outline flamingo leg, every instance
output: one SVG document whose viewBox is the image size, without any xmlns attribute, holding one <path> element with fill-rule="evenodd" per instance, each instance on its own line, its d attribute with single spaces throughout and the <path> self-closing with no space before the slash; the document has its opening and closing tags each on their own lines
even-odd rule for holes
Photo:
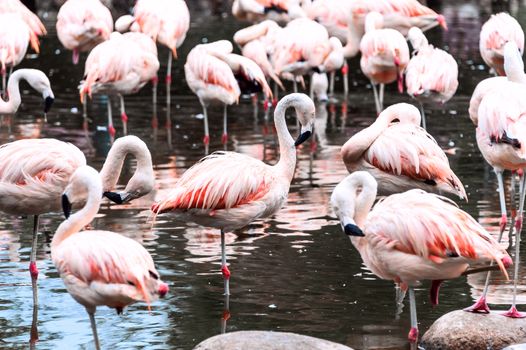
<svg viewBox="0 0 526 350">
<path fill-rule="evenodd" d="M 128 117 L 125 111 L 125 107 L 123 95 L 119 94 L 120 103 L 121 113 L 121 118 L 123 125 L 123 131 L 124 135 L 127 135 L 127 127 Z"/>
<path fill-rule="evenodd" d="M 335 77 L 335 71 L 331 71 L 333 72 L 330 72 L 329 90 L 329 96 L 334 96 Z"/>
<path fill-rule="evenodd" d="M 403 303 L 406 293 L 406 291 L 397 284 L 395 287 L 396 296 L 395 299 L 396 303 L 396 307 L 395 318 L 398 319 L 401 314 L 403 310 Z"/>
<path fill-rule="evenodd" d="M 500 244 L 507 222 L 507 216 L 504 187 L 503 176 L 502 170 L 495 170 L 497 177 L 499 189 L 499 196 L 501 211 L 501 216 L 500 231 L 498 241 Z M 482 294 L 476 302 L 470 307 L 464 309 L 464 311 L 472 312 L 477 313 L 489 313 L 490 310 L 487 304 L 486 297 L 488 292 L 491 273 L 491 271 L 487 272 L 484 288 Z M 490 264 L 491 267 L 493 265 L 493 261 Z"/>
<path fill-rule="evenodd" d="M 426 121 L 424 109 L 423 103 L 419 102 L 419 107 L 421 115 L 422 121 L 422 126 L 426 131 Z"/>
<path fill-rule="evenodd" d="M 223 127 L 222 144 L 225 145 L 226 145 L 228 141 L 227 122 L 227 106 L 225 103 L 224 107 L 223 116 Z"/>
<path fill-rule="evenodd" d="M 229 281 L 231 274 L 228 268 L 226 260 L 225 236 L 225 233 L 223 229 L 221 229 L 221 262 L 222 266 L 221 269 L 224 279 L 224 293 L 225 297 L 230 295 L 229 286 Z"/>
<path fill-rule="evenodd" d="M 509 249 L 510 247 L 511 249 L 513 240 L 514 228 L 516 221 L 516 207 L 515 202 L 516 194 L 516 181 L 515 172 L 511 172 L 510 194 L 510 203 L 511 217 L 511 221 L 508 239 L 509 245 Z"/>
<path fill-rule="evenodd" d="M 30 349 L 34 349 L 36 344 L 37 343 L 39 339 L 38 330 L 38 307 L 37 305 L 33 305 L 32 322 L 30 332 Z"/>
<path fill-rule="evenodd" d="M 98 337 L 96 323 L 95 316 L 94 312 L 88 312 L 94 340 L 96 350 L 100 350 L 100 345 Z"/>
<path fill-rule="evenodd" d="M 349 90 L 348 71 L 348 66 L 347 62 L 345 62 L 343 67 L 342 68 L 341 72 L 342 71 L 344 89 L 344 93 L 347 97 Z"/>
<path fill-rule="evenodd" d="M 35 214 L 34 219 L 33 229 L 32 246 L 30 256 L 30 264 L 29 268 L 32 282 L 33 302 L 35 307 L 39 306 L 38 305 L 38 294 L 37 283 L 38 275 L 39 271 L 36 265 L 36 257 L 38 238 L 38 234 L 39 216 Z"/>
<path fill-rule="evenodd" d="M 378 115 L 380 114 L 381 110 L 378 94 L 378 92 L 376 88 L 376 84 L 371 81 L 372 86 L 374 95 L 376 110 Z"/>
<path fill-rule="evenodd" d="M 166 85 L 167 97 L 166 95 L 167 101 L 167 106 L 171 104 L 171 97 L 170 92 L 171 88 L 171 84 L 172 76 L 171 78 L 172 65 L 172 61 L 173 57 L 172 52 L 170 49 L 169 54 L 167 66 Z"/>
<path fill-rule="evenodd" d="M 116 131 L 113 125 L 111 102 L 111 101 L 108 95 L 107 103 L 108 123 L 108 130 L 110 137 L 111 143 L 113 143 L 116 132 Z"/>
<path fill-rule="evenodd" d="M 278 85 L 275 81 L 274 83 L 273 95 L 272 106 L 274 108 L 275 108 L 277 104 L 279 96 L 279 92 Z"/>
<path fill-rule="evenodd" d="M 7 83 L 7 73 L 6 69 L 2 69 L 1 73 L 2 75 L 2 96 L 5 100 L 7 97 L 6 87 Z"/>
<path fill-rule="evenodd" d="M 298 87 L 296 79 L 296 76 L 294 76 L 293 83 L 293 92 L 296 93 L 298 92 Z"/>
<path fill-rule="evenodd" d="M 419 331 L 418 330 L 417 317 L 416 304 L 414 291 L 413 287 L 410 287 L 409 290 L 410 312 L 411 323 L 411 327 L 410 331 L 408 335 L 408 340 L 412 343 L 416 343 L 418 340 Z"/>
<path fill-rule="evenodd" d="M 379 93 L 379 99 L 380 111 L 383 111 L 384 107 L 384 96 L 385 84 L 381 83 L 383 84 L 380 84 Z"/>
<path fill-rule="evenodd" d="M 516 297 L 520 258 L 519 260 L 521 233 L 522 229 L 523 213 L 525 197 L 524 185 L 525 177 L 523 172 L 520 176 L 520 182 L 521 188 L 519 201 L 519 205 L 516 224 L 515 247 L 514 277 L 513 298 L 511 307 L 506 313 L 502 314 L 507 317 L 514 318 L 522 318 L 526 317 L 526 314 L 518 311 L 516 307 Z"/>
<path fill-rule="evenodd" d="M 87 123 L 88 119 L 87 106 L 87 95 L 88 94 L 84 93 L 82 99 L 83 111 L 83 115 L 84 123 Z"/>
<path fill-rule="evenodd" d="M 155 141 L 157 140 L 158 126 L 157 104 L 157 95 L 158 79 L 157 74 L 152 80 L 152 99 L 153 105 L 152 118 L 152 122 L 151 122 L 153 130 L 153 137 Z"/>
</svg>

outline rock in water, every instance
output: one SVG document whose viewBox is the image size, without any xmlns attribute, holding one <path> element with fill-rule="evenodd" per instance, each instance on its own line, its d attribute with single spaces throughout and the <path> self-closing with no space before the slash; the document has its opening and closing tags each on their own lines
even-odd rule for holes
<svg viewBox="0 0 526 350">
<path fill-rule="evenodd" d="M 353 350 L 349 347 L 318 338 L 291 333 L 283 332 L 261 331 L 239 331 L 215 336 L 207 339 L 196 346 L 193 350 L 244 350 L 248 349 L 267 350 Z"/>
<path fill-rule="evenodd" d="M 468 349 L 473 350 L 502 349 L 512 344 L 522 343 L 526 342 L 526 319 L 513 319 L 502 316 L 495 312 L 488 314 L 476 314 L 458 310 L 444 315 L 437 320 L 424 335 L 422 339 L 422 346 L 427 350 L 447 350 Z"/>
</svg>

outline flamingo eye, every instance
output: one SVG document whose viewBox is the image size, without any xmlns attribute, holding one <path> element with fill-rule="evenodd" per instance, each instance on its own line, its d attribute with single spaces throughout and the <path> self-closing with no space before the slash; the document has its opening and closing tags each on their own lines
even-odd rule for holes
<svg viewBox="0 0 526 350">
<path fill-rule="evenodd" d="M 150 276 L 156 280 L 160 279 L 159 278 L 159 276 L 155 273 L 149 270 L 149 272 Z"/>
<path fill-rule="evenodd" d="M 129 281 L 126 282 L 130 285 L 135 286 L 135 284 L 133 282 Z"/>
</svg>

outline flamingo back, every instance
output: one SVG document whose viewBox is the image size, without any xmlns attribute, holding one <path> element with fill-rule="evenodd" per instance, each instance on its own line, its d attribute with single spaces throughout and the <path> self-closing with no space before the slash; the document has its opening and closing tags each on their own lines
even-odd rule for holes
<svg viewBox="0 0 526 350">
<path fill-rule="evenodd" d="M 0 11 L 0 62 L 2 71 L 5 71 L 7 66 L 17 66 L 23 59 L 25 57 L 31 36 L 29 28 L 25 22 L 16 14 L 11 13 L 3 14 Z"/>
</svg>

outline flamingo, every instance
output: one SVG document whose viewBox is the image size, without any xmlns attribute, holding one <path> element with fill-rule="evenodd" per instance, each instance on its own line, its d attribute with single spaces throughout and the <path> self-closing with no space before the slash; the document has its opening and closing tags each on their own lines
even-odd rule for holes
<svg viewBox="0 0 526 350">
<path fill-rule="evenodd" d="M 501 76 L 505 75 L 503 64 L 504 57 L 503 52 L 505 43 L 509 41 L 514 41 L 522 54 L 524 51 L 524 33 L 520 25 L 515 18 L 506 13 L 499 13 L 491 16 L 483 25 L 480 34 L 479 47 L 481 55 L 486 64 L 496 72 L 496 74 Z"/>
<path fill-rule="evenodd" d="M 254 22 L 260 22 L 266 19 L 270 19 L 281 23 L 285 23 L 297 18 L 302 17 L 306 15 L 301 5 L 303 1 L 297 0 L 234 0 L 232 7 L 232 14 L 240 20 Z"/>
<path fill-rule="evenodd" d="M 448 199 L 416 189 L 390 196 L 380 201 L 373 207 L 377 192 L 377 184 L 373 176 L 367 172 L 359 171 L 350 175 L 337 185 L 331 197 L 331 202 L 334 212 L 339 219 L 344 231 L 360 254 L 365 265 L 377 276 L 386 280 L 393 280 L 404 292 L 409 289 L 411 324 L 408 338 L 411 343 L 416 343 L 418 339 L 417 315 L 414 288 L 422 280 L 432 280 L 430 295 L 432 305 L 438 304 L 438 293 L 441 280 L 457 278 L 466 270 L 469 264 L 490 261 L 495 261 L 507 279 L 506 267 L 513 263 L 507 253 L 478 222 Z"/>
<path fill-rule="evenodd" d="M 365 22 L 365 34 L 360 43 L 360 49 L 362 53 L 360 64 L 362 72 L 370 79 L 373 89 L 375 100 L 376 108 L 378 115 L 383 109 L 383 105 L 384 85 L 398 80 L 398 89 L 401 94 L 403 91 L 403 73 L 409 62 L 409 49 L 406 41 L 403 35 L 398 31 L 393 29 L 387 28 L 382 29 L 383 25 L 383 16 L 377 12 L 368 12 Z M 380 90 L 378 94 L 376 84 L 380 84 Z"/>
<path fill-rule="evenodd" d="M 36 14 L 32 12 L 19 0 L 2 0 L 0 3 L 0 14 L 6 14 L 8 13 L 17 15 L 26 23 L 30 30 L 30 39 L 31 45 L 35 52 L 39 53 L 39 42 L 38 37 L 45 35 L 47 32 L 45 27 Z"/>
<path fill-rule="evenodd" d="M 29 268 L 32 279 L 34 306 L 38 305 L 36 283 L 38 276 L 38 270 L 36 264 L 37 238 L 39 215 L 51 212 L 57 212 L 61 210 L 61 196 L 71 176 L 76 169 L 85 165 L 86 161 L 84 154 L 74 145 L 54 139 L 24 139 L 1 145 L 0 150 L 0 211 L 13 215 L 34 216 L 33 234 Z M 116 140 L 109 152 L 100 174 L 103 184 L 104 195 L 118 204 L 126 203 L 134 199 L 144 196 L 152 190 L 154 185 L 154 177 L 150 152 L 145 143 L 135 136 L 127 136 Z M 119 192 L 113 192 L 122 169 L 124 160 L 127 154 L 133 155 L 137 161 L 137 169 L 124 190 Z"/>
<path fill-rule="evenodd" d="M 229 288 L 230 271 L 227 266 L 225 248 L 225 232 L 244 227 L 256 219 L 269 217 L 278 211 L 286 201 L 291 181 L 294 175 L 296 160 L 296 147 L 305 141 L 310 137 L 315 117 L 315 105 L 306 94 L 294 93 L 281 98 L 274 112 L 274 121 L 280 147 L 280 160 L 273 167 L 251 157 L 233 152 L 216 152 L 202 159 L 183 174 L 178 180 L 172 192 L 151 207 L 155 215 L 168 212 L 185 221 L 192 221 L 201 225 L 213 227 L 221 230 L 222 273 L 224 278 L 224 291 L 226 296 L 230 295 Z M 301 128 L 299 138 L 295 142 L 287 129 L 285 113 L 288 108 L 295 108 Z"/>
<path fill-rule="evenodd" d="M 443 104 L 453 97 L 458 87 L 458 65 L 456 61 L 450 54 L 443 50 L 434 47 L 428 43 L 427 39 L 421 30 L 417 27 L 413 27 L 409 30 L 408 37 L 415 51 L 413 56 L 409 62 L 406 69 L 406 83 L 407 93 L 419 102 L 422 116 L 422 126 L 426 129 L 426 123 L 423 103 L 428 102 L 437 102 Z"/>
<path fill-rule="evenodd" d="M 79 53 L 89 51 L 98 44 L 108 39 L 113 29 L 113 21 L 110 10 L 98 0 L 67 0 L 61 7 L 57 15 L 56 29 L 58 38 L 64 47 L 73 51 L 73 63 L 77 64 L 79 60 Z"/>
<path fill-rule="evenodd" d="M 172 79 L 172 63 L 173 57 L 177 58 L 177 50 L 183 43 L 190 26 L 190 14 L 187 6 L 185 0 L 137 0 L 136 4 L 133 11 L 133 16 L 128 15 L 120 18 L 116 24 L 116 29 L 122 32 L 129 29 L 141 32 L 151 37 L 152 39 L 169 48 L 169 52 L 166 77 L 167 97 L 167 105 L 170 105 L 170 90 Z M 157 76 L 153 80 L 155 97 L 156 96 Z"/>
<path fill-rule="evenodd" d="M 127 132 L 127 123 L 128 117 L 125 111 L 123 95 L 135 93 L 156 76 L 159 68 L 159 62 L 157 58 L 155 43 L 146 35 L 139 33 L 128 33 L 122 34 L 115 32 L 111 34 L 110 39 L 96 46 L 89 54 L 85 66 L 85 78 L 79 87 L 82 104 L 86 103 L 85 96 L 95 93 L 109 94 L 113 93 L 119 95 L 121 110 L 121 117 L 125 136 Z M 113 124 L 110 98 L 107 102 L 108 112 L 108 130 L 113 140 L 116 132 Z"/>
<path fill-rule="evenodd" d="M 522 229 L 523 213 L 525 196 L 524 171 L 526 167 L 526 157 L 525 150 L 526 140 L 523 136 L 526 132 L 526 103 L 523 98 L 526 88 L 523 84 L 509 82 L 498 85 L 498 89 L 490 90 L 482 100 L 478 109 L 478 124 L 476 132 L 477 144 L 485 160 L 493 167 L 498 179 L 502 218 L 499 242 L 503 232 L 502 226 L 506 227 L 506 213 L 503 181 L 502 174 L 504 170 L 516 171 L 521 170 L 519 183 L 520 185 L 519 206 L 515 223 L 516 241 L 513 301 L 511 307 L 504 315 L 513 318 L 525 317 L 526 314 L 517 311 L 516 304 L 516 296 L 520 247 L 520 238 Z M 488 283 L 486 285 L 483 293 L 474 305 L 465 311 L 488 313 L 489 309 L 486 302 L 486 298 Z"/>
<path fill-rule="evenodd" d="M 233 48 L 232 44 L 225 39 L 207 44 L 200 44 L 193 48 L 188 55 L 184 68 L 186 80 L 189 87 L 198 97 L 203 109 L 205 134 L 203 141 L 207 148 L 209 141 L 209 134 L 207 108 L 211 103 L 219 102 L 224 104 L 223 128 L 222 143 L 226 144 L 228 139 L 227 126 L 227 106 L 238 102 L 241 92 L 248 93 L 263 92 L 268 100 L 272 98 L 272 93 L 261 68 L 253 61 L 241 55 L 232 54 Z"/>
<path fill-rule="evenodd" d="M 34 69 L 19 69 L 10 75 L 7 87 L 7 96 L 10 98 L 6 101 L 0 98 L 0 114 L 15 114 L 21 103 L 21 98 L 19 86 L 20 81 L 23 80 L 27 81 L 31 87 L 41 94 L 44 100 L 44 113 L 47 113 L 50 109 L 54 101 L 54 96 L 49 79 L 42 71 Z"/>
<path fill-rule="evenodd" d="M 96 307 L 104 305 L 116 309 L 118 314 L 122 313 L 123 308 L 130 304 L 141 301 L 146 302 L 150 310 L 150 303 L 167 294 L 169 286 L 161 281 L 151 256 L 145 248 L 136 241 L 115 232 L 94 230 L 79 231 L 91 222 L 99 210 L 103 188 L 101 178 L 95 169 L 87 166 L 80 166 L 72 175 L 62 197 L 62 205 L 66 219 L 57 229 L 51 243 L 51 254 L 52 260 L 70 295 L 79 303 L 85 307 L 90 319 L 96 349 L 100 349 L 96 326 L 95 315 Z M 87 193 L 85 206 L 78 212 L 70 216 L 71 203 L 77 200 L 78 193 Z"/>
<path fill-rule="evenodd" d="M 380 195 L 387 195 L 406 191 L 415 188 L 436 193 L 445 193 L 457 195 L 461 198 L 467 198 L 465 190 L 461 182 L 450 167 L 447 157 L 444 152 L 437 144 L 433 137 L 420 127 L 420 113 L 415 106 L 405 103 L 398 103 L 387 108 L 380 114 L 372 125 L 354 135 L 342 146 L 341 153 L 343 161 L 350 173 L 361 170 L 368 172 L 378 181 Z"/>
</svg>

